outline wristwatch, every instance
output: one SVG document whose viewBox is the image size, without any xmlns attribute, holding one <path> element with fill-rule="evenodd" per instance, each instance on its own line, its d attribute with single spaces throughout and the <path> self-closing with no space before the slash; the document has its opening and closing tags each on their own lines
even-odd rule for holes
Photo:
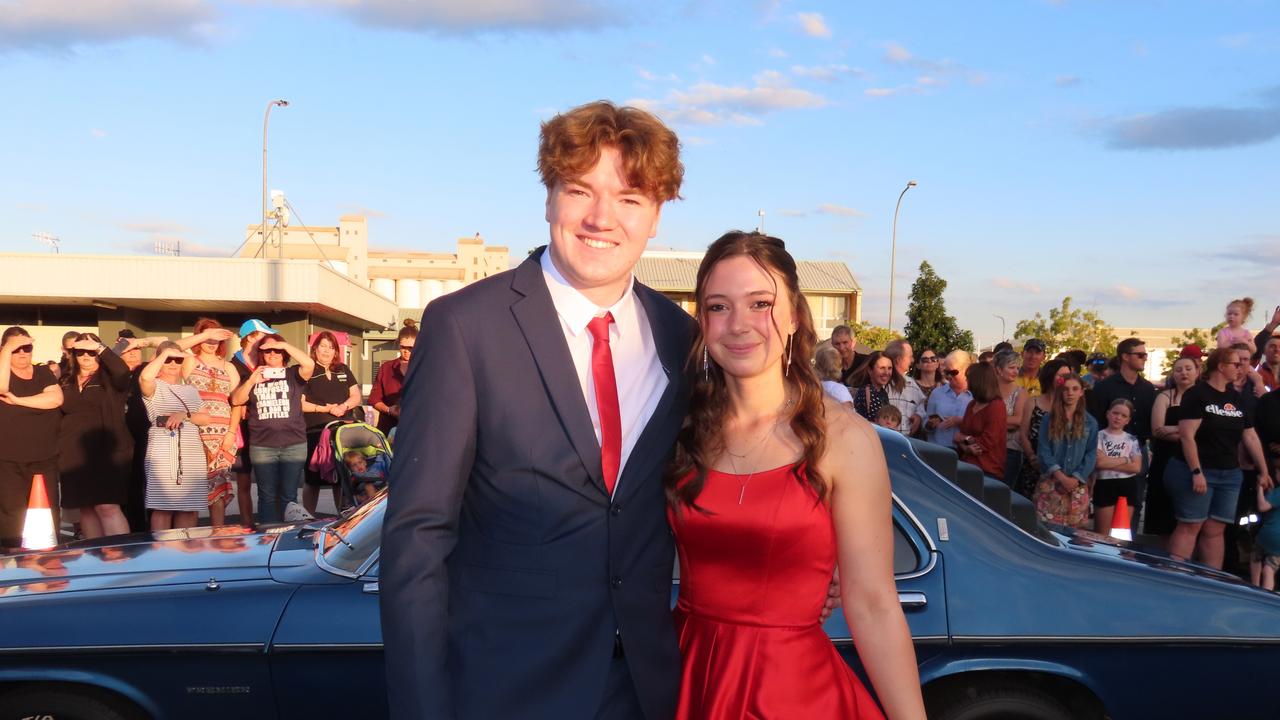
<svg viewBox="0 0 1280 720">
<path fill-rule="evenodd" d="M 1192 477 L 1193 476 L 1198 476 L 1202 475 L 1202 470 L 1198 467 L 1191 470 Z"/>
</svg>

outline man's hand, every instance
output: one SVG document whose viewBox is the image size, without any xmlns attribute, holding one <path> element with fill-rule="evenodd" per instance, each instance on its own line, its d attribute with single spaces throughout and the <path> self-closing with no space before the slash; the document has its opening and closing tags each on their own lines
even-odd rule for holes
<svg viewBox="0 0 1280 720">
<path fill-rule="evenodd" d="M 825 622 L 832 614 L 835 610 L 841 606 L 841 597 L 839 579 L 839 571 L 837 567 L 828 588 L 828 594 L 823 607 L 820 613 L 820 622 Z"/>
</svg>

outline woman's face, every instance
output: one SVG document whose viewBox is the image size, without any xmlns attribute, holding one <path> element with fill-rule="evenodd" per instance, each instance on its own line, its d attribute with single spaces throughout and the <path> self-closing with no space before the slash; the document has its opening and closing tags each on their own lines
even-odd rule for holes
<svg viewBox="0 0 1280 720">
<path fill-rule="evenodd" d="M 417 336 L 398 339 L 399 360 L 403 363 L 408 363 L 412 356 L 416 344 Z"/>
<path fill-rule="evenodd" d="M 939 369 L 939 359 L 936 353 L 931 350 L 926 350 L 916 362 L 917 366 L 919 367 L 921 376 L 926 378 L 931 383 L 934 379 L 934 373 Z"/>
<path fill-rule="evenodd" d="M 332 365 L 336 353 L 336 349 L 331 341 L 327 338 L 323 338 L 318 341 L 315 350 L 316 360 L 322 365 L 327 367 Z"/>
<path fill-rule="evenodd" d="M 1196 362 L 1189 358 L 1182 358 L 1175 362 L 1172 373 L 1173 379 L 1178 386 L 1183 388 L 1191 386 L 1197 379 L 1199 372 L 1199 368 Z"/>
<path fill-rule="evenodd" d="M 791 300 L 781 274 L 767 271 L 749 257 L 740 255 L 720 260 L 710 271 L 705 284 L 701 315 L 705 342 L 711 356 L 727 375 L 738 377 L 754 377 L 781 364 L 786 335 L 796 331 Z"/>
<path fill-rule="evenodd" d="M 21 336 L 19 342 L 21 343 L 12 353 L 10 357 L 10 368 L 21 371 L 25 371 L 31 367 L 34 347 L 34 343 L 31 337 Z"/>
<path fill-rule="evenodd" d="M 872 377 L 873 383 L 877 386 L 884 386 L 888 384 L 892 376 L 893 366 L 892 361 L 887 357 L 881 356 L 876 362 L 872 370 Z"/>
<path fill-rule="evenodd" d="M 159 373 L 159 377 L 166 382 L 172 384 L 176 384 L 180 380 L 182 367 L 184 358 L 180 357 L 167 357 L 161 366 Z"/>
<path fill-rule="evenodd" d="M 96 373 L 99 367 L 99 361 L 96 351 L 92 350 L 77 348 L 73 348 L 72 352 L 82 377 Z"/>
<path fill-rule="evenodd" d="M 996 366 L 996 371 L 998 380 L 1003 383 L 1012 383 L 1016 381 L 1019 370 L 1017 363 L 1011 363 L 1004 366 Z"/>
<path fill-rule="evenodd" d="M 264 365 L 268 367 L 277 368 L 285 366 L 285 353 L 282 349 L 276 348 L 262 350 L 260 354 Z"/>
<path fill-rule="evenodd" d="M 1058 390 L 1062 395 L 1064 404 L 1068 406 L 1074 406 L 1081 398 L 1083 394 L 1083 386 L 1077 378 L 1072 378 L 1065 381 Z"/>
<path fill-rule="evenodd" d="M 1240 379 L 1241 373 L 1240 367 L 1241 363 L 1239 354 L 1233 351 L 1228 351 L 1223 357 L 1217 367 L 1217 371 L 1227 383 L 1235 383 Z"/>
<path fill-rule="evenodd" d="M 1108 424 L 1111 429 L 1122 429 L 1129 423 L 1131 415 L 1128 407 L 1122 404 L 1118 404 L 1110 408 L 1107 414 Z"/>
</svg>

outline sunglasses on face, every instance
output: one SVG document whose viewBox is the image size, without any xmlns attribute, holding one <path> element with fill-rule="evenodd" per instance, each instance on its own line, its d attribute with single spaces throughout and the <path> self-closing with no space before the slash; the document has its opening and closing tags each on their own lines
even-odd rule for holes
<svg viewBox="0 0 1280 720">
<path fill-rule="evenodd" d="M 181 364 L 184 362 L 184 358 L 180 357 L 171 357 L 165 359 L 163 363 L 167 365 L 172 364 Z"/>
<path fill-rule="evenodd" d="M 33 350 L 33 344 L 29 343 L 29 344 L 22 345 L 14 348 L 13 353 L 31 353 Z"/>
<path fill-rule="evenodd" d="M 930 363 L 935 362 L 939 359 L 933 355 L 928 357 L 924 357 L 920 358 L 920 363 Z"/>
<path fill-rule="evenodd" d="M 97 356 L 97 350 L 79 349 L 73 349 L 70 351 L 75 357 L 92 356 Z"/>
<path fill-rule="evenodd" d="M 275 348 L 269 349 L 263 349 L 262 352 L 264 354 L 276 354 L 283 355 L 285 354 L 284 350 Z"/>
<path fill-rule="evenodd" d="M 960 371 L 952 369 L 944 371 L 944 375 L 948 377 L 955 377 L 960 375 Z"/>
</svg>

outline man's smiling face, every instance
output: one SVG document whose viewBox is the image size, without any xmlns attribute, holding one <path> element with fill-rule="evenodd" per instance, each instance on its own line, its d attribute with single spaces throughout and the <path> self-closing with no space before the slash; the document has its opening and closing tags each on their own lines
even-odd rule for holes
<svg viewBox="0 0 1280 720">
<path fill-rule="evenodd" d="M 662 205 L 630 185 L 624 175 L 621 155 L 615 147 L 604 147 L 595 166 L 579 178 L 558 181 L 549 191 L 546 206 L 546 219 L 550 227 L 550 251 L 552 262 L 570 284 L 602 308 L 614 304 L 625 290 L 634 267 L 651 238 L 656 234 Z"/>
</svg>

